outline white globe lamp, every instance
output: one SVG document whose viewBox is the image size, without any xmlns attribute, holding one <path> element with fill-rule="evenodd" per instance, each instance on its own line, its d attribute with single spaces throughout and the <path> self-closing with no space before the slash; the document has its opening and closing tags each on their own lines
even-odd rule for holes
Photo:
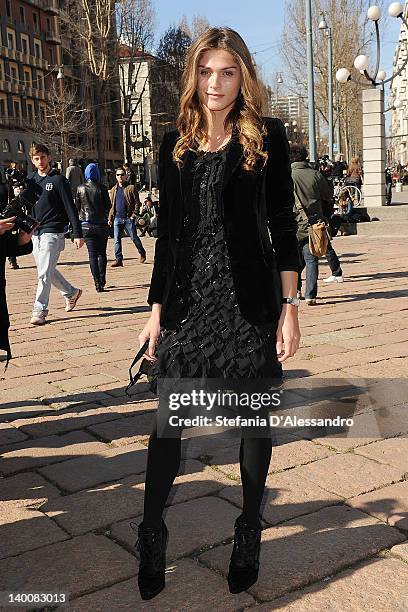
<svg viewBox="0 0 408 612">
<path fill-rule="evenodd" d="M 404 8 L 402 4 L 399 2 L 394 2 L 389 6 L 388 11 L 389 15 L 393 17 L 397 18 L 402 16 L 404 12 Z"/>
<path fill-rule="evenodd" d="M 336 75 L 336 79 L 338 82 L 343 84 L 347 82 L 350 78 L 350 71 L 346 68 L 341 68 L 337 70 Z"/>
</svg>

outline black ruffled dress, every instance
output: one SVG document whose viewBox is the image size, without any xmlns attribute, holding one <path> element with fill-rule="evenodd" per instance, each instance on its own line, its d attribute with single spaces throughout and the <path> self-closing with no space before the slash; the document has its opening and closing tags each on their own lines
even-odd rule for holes
<svg viewBox="0 0 408 612">
<path fill-rule="evenodd" d="M 192 197 L 185 205 L 183 229 L 180 242 L 181 250 L 175 290 L 187 306 L 187 316 L 173 329 L 162 329 L 156 348 L 157 361 L 152 366 L 149 377 L 154 392 L 159 378 L 227 378 L 232 379 L 259 378 L 282 378 L 282 368 L 276 356 L 276 324 L 256 326 L 244 320 L 237 303 L 222 219 L 222 187 L 227 151 L 227 147 L 222 150 L 197 155 L 194 165 Z M 244 226 L 242 248 L 245 249 Z"/>
</svg>

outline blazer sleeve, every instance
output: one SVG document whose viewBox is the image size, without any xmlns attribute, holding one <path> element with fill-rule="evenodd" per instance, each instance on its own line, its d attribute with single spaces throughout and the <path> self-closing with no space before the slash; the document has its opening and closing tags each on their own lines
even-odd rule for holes
<svg viewBox="0 0 408 612">
<path fill-rule="evenodd" d="M 159 174 L 160 196 L 160 208 L 157 220 L 157 238 L 155 248 L 154 262 L 150 288 L 147 301 L 151 305 L 154 303 L 162 303 L 166 280 L 168 256 L 169 238 L 169 209 L 168 196 L 166 190 L 166 180 L 165 171 L 167 150 L 168 148 L 169 134 L 165 134 L 159 150 Z"/>
<path fill-rule="evenodd" d="M 284 126 L 281 120 L 274 119 L 268 121 L 268 156 L 266 178 L 266 199 L 268 223 L 279 271 L 299 271 L 300 267 L 297 238 L 296 239 L 297 225 L 294 209 L 294 189 L 291 172 L 291 167 L 289 155 L 289 147 Z"/>
</svg>

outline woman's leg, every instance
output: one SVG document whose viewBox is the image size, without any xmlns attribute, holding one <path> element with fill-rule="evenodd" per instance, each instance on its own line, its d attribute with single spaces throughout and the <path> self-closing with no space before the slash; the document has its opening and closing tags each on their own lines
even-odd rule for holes
<svg viewBox="0 0 408 612">
<path fill-rule="evenodd" d="M 98 262 L 99 276 L 102 283 L 106 282 L 107 253 L 108 232 L 106 228 L 102 228 L 98 230 L 98 242 L 97 246 L 98 252 Z"/>
<path fill-rule="evenodd" d="M 180 466 L 181 448 L 181 431 L 180 437 L 174 438 L 158 438 L 157 433 L 157 425 L 155 425 L 149 439 L 145 487 L 144 507 L 143 526 L 158 529 L 161 525 L 162 516 L 167 499 Z"/>
<path fill-rule="evenodd" d="M 242 514 L 248 524 L 259 528 L 260 508 L 264 492 L 265 484 L 272 454 L 272 442 L 271 437 L 266 437 L 258 438 L 242 436 L 240 448 L 240 468 L 243 493 L 243 510 Z"/>
<path fill-rule="evenodd" d="M 98 259 L 97 252 L 97 240 L 95 234 L 90 230 L 87 234 L 85 238 L 85 243 L 88 250 L 89 258 L 89 262 L 92 275 L 95 280 L 99 277 Z"/>
</svg>

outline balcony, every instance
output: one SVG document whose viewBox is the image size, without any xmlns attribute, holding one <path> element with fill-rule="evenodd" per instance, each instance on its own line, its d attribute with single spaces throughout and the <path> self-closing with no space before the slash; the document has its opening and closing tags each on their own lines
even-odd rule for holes
<svg viewBox="0 0 408 612">
<path fill-rule="evenodd" d="M 60 45 L 61 45 L 61 36 L 53 31 L 50 30 L 46 32 L 46 42 L 53 44 Z"/>
<path fill-rule="evenodd" d="M 45 12 L 51 15 L 58 16 L 60 12 L 60 9 L 59 9 L 57 0 L 49 0 L 46 4 L 48 5 L 44 7 Z"/>
<path fill-rule="evenodd" d="M 8 81 L 0 80 L 0 92 L 6 92 L 10 93 L 11 91 L 11 83 Z"/>
<path fill-rule="evenodd" d="M 27 124 L 26 120 L 25 120 L 20 117 L 14 118 L 16 117 L 4 117 L 0 116 L 0 127 L 6 128 L 11 130 L 16 129 L 25 129 L 27 125 Z"/>
</svg>

